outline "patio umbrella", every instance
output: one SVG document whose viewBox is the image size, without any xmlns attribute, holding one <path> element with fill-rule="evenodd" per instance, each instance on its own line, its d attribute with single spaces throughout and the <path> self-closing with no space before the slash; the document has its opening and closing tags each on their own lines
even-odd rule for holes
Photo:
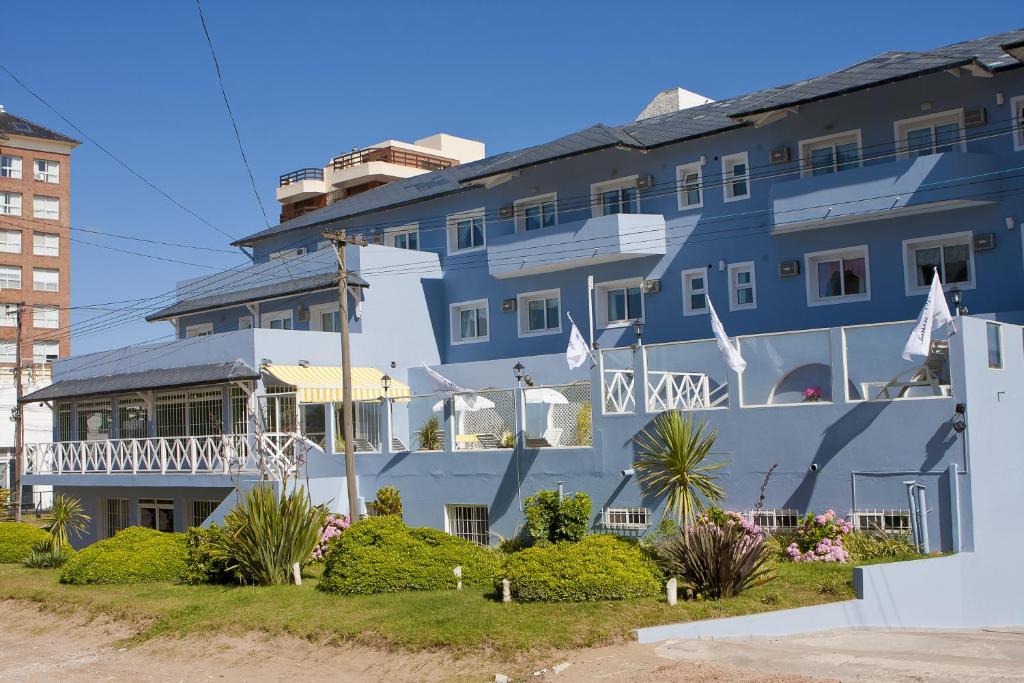
<svg viewBox="0 0 1024 683">
<path fill-rule="evenodd" d="M 457 394 L 454 399 L 456 412 L 472 412 L 496 407 L 495 403 L 489 399 L 482 396 L 470 394 L 471 395 Z M 442 412 L 444 408 L 444 399 L 434 404 L 432 408 L 433 412 Z"/>
<path fill-rule="evenodd" d="M 563 405 L 569 403 L 568 399 L 561 393 L 553 389 L 546 387 L 539 387 L 535 388 L 527 388 L 525 391 L 525 400 L 527 404 L 540 404 Z"/>
</svg>

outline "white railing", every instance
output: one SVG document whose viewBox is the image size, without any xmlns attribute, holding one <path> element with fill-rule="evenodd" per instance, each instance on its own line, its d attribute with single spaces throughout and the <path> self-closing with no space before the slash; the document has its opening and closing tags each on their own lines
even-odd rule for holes
<svg viewBox="0 0 1024 683">
<path fill-rule="evenodd" d="M 259 472 L 275 478 L 280 478 L 297 467 L 309 450 L 323 451 L 319 446 L 297 433 L 263 433 L 258 436 L 224 435 L 81 441 L 27 444 L 25 448 L 25 474 L 231 474 L 243 472 Z"/>
<path fill-rule="evenodd" d="M 672 410 L 692 410 L 711 407 L 709 380 L 708 375 L 701 373 L 658 371 L 648 371 L 647 376 L 647 412 L 654 412 Z"/>
<path fill-rule="evenodd" d="M 635 378 L 633 370 L 625 369 L 605 369 L 604 374 L 604 413 L 609 414 L 629 414 L 635 412 L 634 383 Z"/>
</svg>

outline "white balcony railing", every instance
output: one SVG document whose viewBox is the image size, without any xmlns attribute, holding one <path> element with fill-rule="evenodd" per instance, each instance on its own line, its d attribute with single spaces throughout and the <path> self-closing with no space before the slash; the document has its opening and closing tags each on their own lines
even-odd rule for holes
<svg viewBox="0 0 1024 683">
<path fill-rule="evenodd" d="M 658 371 L 648 371 L 647 376 L 648 389 L 647 412 L 657 412 L 671 410 L 693 410 L 711 407 L 708 375 L 700 373 Z"/>
</svg>

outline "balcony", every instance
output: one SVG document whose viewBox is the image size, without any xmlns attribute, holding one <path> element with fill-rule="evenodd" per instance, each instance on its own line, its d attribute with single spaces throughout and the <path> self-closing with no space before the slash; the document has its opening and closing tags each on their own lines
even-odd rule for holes
<svg viewBox="0 0 1024 683">
<path fill-rule="evenodd" d="M 772 184 L 773 234 L 877 220 L 896 216 L 940 211 L 994 203 L 1001 193 L 1001 181 L 996 157 L 990 154 L 947 152 L 908 159 L 871 163 L 864 166 L 825 175 L 806 177 Z"/>
<path fill-rule="evenodd" d="M 496 278 L 519 277 L 571 269 L 596 264 L 653 256 L 660 256 L 666 254 L 666 229 L 664 217 L 659 214 L 613 214 L 541 229 L 534 231 L 496 237 L 488 240 L 487 251 L 489 273 Z"/>
<path fill-rule="evenodd" d="M 333 158 L 328 166 L 326 182 L 334 189 L 342 189 L 356 185 L 362 185 L 375 181 L 387 182 L 393 180 L 411 177 L 432 171 L 442 170 L 458 164 L 456 160 L 394 145 L 389 145 L 356 150 Z"/>
<path fill-rule="evenodd" d="M 326 193 L 327 187 L 324 181 L 324 173 L 322 168 L 304 168 L 279 176 L 279 186 L 276 192 L 276 197 L 279 202 L 290 203 L 302 201 Z"/>
</svg>

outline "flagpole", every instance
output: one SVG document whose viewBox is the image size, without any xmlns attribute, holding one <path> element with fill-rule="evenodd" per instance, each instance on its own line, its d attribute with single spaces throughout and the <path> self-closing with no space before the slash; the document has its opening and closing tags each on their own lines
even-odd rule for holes
<svg viewBox="0 0 1024 683">
<path fill-rule="evenodd" d="M 594 349 L 594 333 L 593 310 L 594 279 L 593 275 L 588 275 L 588 313 L 589 335 L 589 349 Z M 593 358 L 593 354 L 591 354 L 592 360 Z M 570 316 L 570 321 L 572 320 Z"/>
</svg>

